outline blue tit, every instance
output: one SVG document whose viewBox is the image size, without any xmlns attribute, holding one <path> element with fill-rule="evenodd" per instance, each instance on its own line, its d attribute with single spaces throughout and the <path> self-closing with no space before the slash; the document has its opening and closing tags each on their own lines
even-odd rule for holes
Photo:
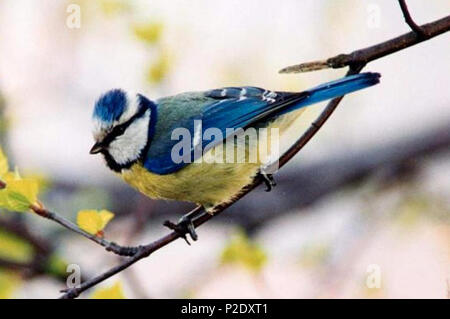
<svg viewBox="0 0 450 319">
<path fill-rule="evenodd" d="M 166 199 L 192 202 L 202 205 L 207 211 L 219 204 L 229 201 L 258 174 L 267 159 L 258 156 L 249 161 L 250 153 L 259 148 L 259 134 L 253 143 L 247 138 L 239 139 L 231 135 L 239 128 L 245 132 L 249 129 L 277 129 L 280 137 L 300 115 L 304 107 L 316 103 L 344 95 L 377 84 L 381 75 L 377 73 L 361 73 L 336 80 L 299 93 L 270 91 L 255 87 L 229 87 L 201 92 L 190 92 L 162 98 L 153 101 L 141 94 L 131 95 L 119 89 L 108 91 L 99 98 L 95 105 L 93 116 L 95 144 L 91 150 L 91 154 L 102 154 L 108 167 L 123 178 L 123 180 L 147 196 L 156 199 Z M 232 161 L 223 161 L 224 154 L 244 145 L 245 152 L 241 152 L 241 157 L 234 156 Z M 187 133 L 190 142 L 188 147 L 179 148 L 180 138 L 185 136 L 176 132 Z M 229 143 L 233 143 L 233 147 L 227 148 Z"/>
</svg>

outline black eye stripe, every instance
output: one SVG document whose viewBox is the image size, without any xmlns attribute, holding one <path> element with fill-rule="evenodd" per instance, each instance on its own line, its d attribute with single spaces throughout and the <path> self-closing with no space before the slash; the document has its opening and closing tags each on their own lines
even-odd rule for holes
<svg viewBox="0 0 450 319">
<path fill-rule="evenodd" d="M 102 142 L 105 146 L 109 145 L 115 138 L 121 135 L 123 135 L 126 130 L 136 119 L 140 118 L 145 114 L 148 109 L 147 107 L 141 107 L 139 111 L 127 121 L 125 123 L 118 125 L 112 129 L 112 131 L 106 135 Z"/>
</svg>

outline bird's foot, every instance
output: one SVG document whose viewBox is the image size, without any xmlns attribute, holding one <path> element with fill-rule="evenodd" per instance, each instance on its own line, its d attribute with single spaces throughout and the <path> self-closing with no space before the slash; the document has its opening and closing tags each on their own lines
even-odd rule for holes
<svg viewBox="0 0 450 319">
<path fill-rule="evenodd" d="M 265 172 L 265 171 L 261 169 L 259 173 L 263 180 L 267 188 L 266 187 L 266 192 L 270 192 L 274 186 L 275 187 L 277 185 L 274 179 L 272 174 L 269 174 Z"/>
<path fill-rule="evenodd" d="M 191 244 L 190 243 L 187 237 L 187 234 L 189 234 L 192 240 L 195 241 L 199 238 L 197 234 L 191 217 L 187 215 L 182 217 L 181 217 L 177 224 L 175 224 L 170 221 L 166 221 L 164 222 L 164 226 L 165 226 L 179 234 L 179 236 L 183 238 L 189 246 Z"/>
</svg>

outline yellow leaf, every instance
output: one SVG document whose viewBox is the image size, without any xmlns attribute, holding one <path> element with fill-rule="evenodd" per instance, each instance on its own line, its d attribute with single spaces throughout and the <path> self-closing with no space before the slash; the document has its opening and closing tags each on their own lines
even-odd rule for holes
<svg viewBox="0 0 450 319">
<path fill-rule="evenodd" d="M 44 192 L 50 188 L 51 186 L 51 182 L 50 178 L 43 173 L 42 172 L 38 172 L 35 170 L 29 172 L 25 172 L 24 175 L 28 177 L 27 178 L 35 180 L 38 186 L 39 192 Z"/>
<path fill-rule="evenodd" d="M 103 230 L 110 221 L 114 218 L 114 214 L 111 212 L 107 210 L 101 210 L 99 213 L 99 215 L 101 219 L 101 230 Z"/>
<path fill-rule="evenodd" d="M 80 228 L 89 233 L 94 235 L 98 233 L 99 230 L 101 230 L 101 219 L 97 211 L 93 210 L 83 210 L 85 211 L 80 211 L 77 216 L 77 223 Z"/>
<path fill-rule="evenodd" d="M 114 216 L 114 214 L 108 211 L 104 210 L 100 211 L 92 210 L 83 210 L 78 213 L 77 219 L 77 223 L 80 228 L 89 233 L 93 235 L 96 235 L 105 228 L 108 223 Z"/>
<path fill-rule="evenodd" d="M 8 171 L 8 172 L 4 174 L 3 178 L 5 182 L 8 182 L 12 180 L 20 179 L 20 176 L 18 177 L 16 172 L 14 172 Z"/>
<path fill-rule="evenodd" d="M 30 206 L 37 202 L 37 197 L 39 189 L 37 180 L 30 178 L 21 178 L 17 168 L 16 168 L 14 172 L 9 171 L 3 174 L 2 179 L 6 184 L 6 188 L 0 190 L 0 207 L 13 211 L 24 212 L 28 211 Z M 1 161 L 1 153 L 0 155 L 0 163 Z"/>
<path fill-rule="evenodd" d="M 23 179 L 18 179 L 10 181 L 7 182 L 7 187 L 10 191 L 18 193 L 24 196 L 28 201 L 28 205 L 35 204 L 37 201 L 38 187 L 38 183 L 35 179 L 25 178 Z"/>
<path fill-rule="evenodd" d="M 117 282 L 116 284 L 108 288 L 102 288 L 98 289 L 92 294 L 91 298 L 94 299 L 126 299 L 125 296 L 123 292 L 122 286 L 120 282 Z"/>
<path fill-rule="evenodd" d="M 255 271 L 260 271 L 265 264 L 267 260 L 267 255 L 260 246 L 255 243 L 251 242 L 249 238 L 243 232 L 239 232 L 233 237 L 227 247 L 223 250 L 221 258 L 222 263 L 234 264 L 238 264 L 243 266 L 250 270 Z"/>
<path fill-rule="evenodd" d="M 164 53 L 161 53 L 161 54 L 156 62 L 149 67 L 147 74 L 147 80 L 151 83 L 155 84 L 159 84 L 166 76 L 169 71 L 170 65 L 169 60 L 170 60 L 168 55 Z"/>
<path fill-rule="evenodd" d="M 30 205 L 37 203 L 38 185 L 36 180 L 30 179 L 25 179 L 17 178 L 14 173 L 7 173 L 5 176 L 6 188 L 1 190 L 0 191 L 0 206 L 8 210 L 21 212 L 25 212 L 29 210 Z"/>
<path fill-rule="evenodd" d="M 150 44 L 154 44 L 158 42 L 161 36 L 163 29 L 163 25 L 160 23 L 142 23 L 140 24 L 135 24 L 132 28 L 134 33 L 136 37 L 142 41 Z"/>
<path fill-rule="evenodd" d="M 8 160 L 5 154 L 4 153 L 2 148 L 0 146 L 0 177 L 3 177 L 9 170 Z"/>
</svg>

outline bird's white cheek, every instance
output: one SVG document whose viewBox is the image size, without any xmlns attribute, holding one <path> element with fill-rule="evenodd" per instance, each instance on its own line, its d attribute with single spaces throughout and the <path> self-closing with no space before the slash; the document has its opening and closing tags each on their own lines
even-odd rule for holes
<svg viewBox="0 0 450 319">
<path fill-rule="evenodd" d="M 148 111 L 143 117 L 137 120 L 128 127 L 123 135 L 119 136 L 110 144 L 109 149 L 109 154 L 113 157 L 117 164 L 124 165 L 135 161 L 139 159 L 141 152 L 145 147 L 147 143 L 148 136 L 149 114 Z"/>
</svg>

